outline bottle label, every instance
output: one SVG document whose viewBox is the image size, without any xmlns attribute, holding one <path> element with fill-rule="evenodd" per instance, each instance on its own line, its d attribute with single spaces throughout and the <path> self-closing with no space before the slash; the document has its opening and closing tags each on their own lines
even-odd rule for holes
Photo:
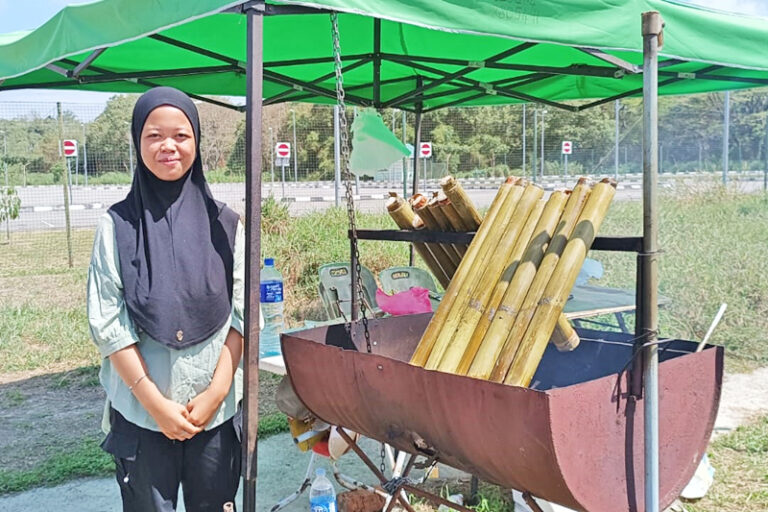
<svg viewBox="0 0 768 512">
<path fill-rule="evenodd" d="M 269 281 L 260 283 L 260 302 L 265 303 L 283 302 L 283 283 L 280 281 Z"/>
<path fill-rule="evenodd" d="M 320 496 L 315 497 L 310 500 L 310 512 L 336 512 L 336 502 L 335 497 L 330 495 Z"/>
</svg>

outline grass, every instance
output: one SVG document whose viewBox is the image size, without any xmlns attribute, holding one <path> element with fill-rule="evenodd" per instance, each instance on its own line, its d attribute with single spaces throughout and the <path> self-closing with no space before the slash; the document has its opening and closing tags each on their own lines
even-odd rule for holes
<svg viewBox="0 0 768 512">
<path fill-rule="evenodd" d="M 660 244 L 662 251 L 659 267 L 659 293 L 670 298 L 672 302 L 660 312 L 660 334 L 699 341 L 704 335 L 721 303 L 728 303 L 728 308 L 721 322 L 712 335 L 711 342 L 725 346 L 729 370 L 741 371 L 768 364 L 768 350 L 764 347 L 768 327 L 768 273 L 764 270 L 768 258 L 768 198 L 761 195 L 737 195 L 721 188 L 705 193 L 690 193 L 681 197 L 664 196 L 661 202 Z M 635 202 L 616 202 L 612 206 L 601 230 L 601 234 L 616 236 L 641 235 L 642 206 Z M 606 272 L 600 284 L 634 289 L 635 281 L 635 255 L 594 251 L 590 256 L 603 262 Z"/>
<path fill-rule="evenodd" d="M 79 446 L 73 450 L 57 451 L 50 456 L 45 462 L 31 469 L 21 470 L 0 470 L 0 495 L 9 493 L 20 492 L 35 487 L 56 485 L 74 478 L 94 476 L 103 476 L 114 472 L 114 464 L 111 457 L 100 448 L 101 439 L 96 437 L 84 438 Z"/>
<path fill-rule="evenodd" d="M 768 510 L 768 436 L 768 416 L 764 416 L 753 423 L 740 427 L 730 434 L 719 438 L 710 445 L 709 454 L 710 462 L 715 468 L 715 482 L 705 497 L 695 503 L 687 503 L 686 508 L 691 512 L 732 512 Z"/>
</svg>

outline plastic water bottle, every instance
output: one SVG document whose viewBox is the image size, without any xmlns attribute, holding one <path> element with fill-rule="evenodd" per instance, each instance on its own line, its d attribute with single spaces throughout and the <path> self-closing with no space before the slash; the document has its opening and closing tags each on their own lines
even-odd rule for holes
<svg viewBox="0 0 768 512">
<path fill-rule="evenodd" d="M 311 485 L 310 490 L 310 512 L 336 512 L 336 500 L 334 487 L 330 481 L 325 475 L 325 468 L 317 468 L 315 472 L 316 476 Z"/>
<path fill-rule="evenodd" d="M 281 354 L 279 336 L 283 329 L 283 279 L 281 273 L 274 267 L 274 258 L 265 258 L 263 267 L 260 272 L 260 306 L 264 322 L 260 337 L 260 357 L 267 357 Z"/>
</svg>

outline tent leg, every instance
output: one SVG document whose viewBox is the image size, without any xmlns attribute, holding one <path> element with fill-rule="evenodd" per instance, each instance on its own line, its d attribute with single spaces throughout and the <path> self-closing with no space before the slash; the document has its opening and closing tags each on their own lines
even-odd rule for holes
<svg viewBox="0 0 768 512">
<path fill-rule="evenodd" d="M 243 511 L 255 512 L 256 508 L 258 402 L 259 382 L 258 376 L 259 360 L 259 292 L 261 207 L 262 125 L 263 57 L 263 17 L 257 5 L 247 10 L 247 96 L 246 119 L 246 222 L 245 317 L 244 374 L 243 423 L 244 427 L 242 437 Z"/>
<path fill-rule="evenodd" d="M 658 199 L 657 194 L 658 156 L 658 53 L 662 36 L 663 21 L 658 11 L 642 13 L 643 59 L 643 216 L 643 251 L 640 256 L 642 265 L 642 308 L 639 320 L 645 345 L 643 382 L 644 392 L 645 500 L 645 511 L 650 512 L 659 512 L 659 459 L 658 342 Z"/>
<path fill-rule="evenodd" d="M 413 163 L 412 195 L 415 195 L 418 191 L 419 167 L 419 148 L 421 140 L 421 128 L 422 112 L 420 103 L 416 105 L 415 117 L 414 134 Z M 410 244 L 409 253 L 409 265 L 414 266 L 414 248 L 413 244 Z M 417 87 L 421 87 L 421 80 L 420 77 L 417 81 Z"/>
</svg>

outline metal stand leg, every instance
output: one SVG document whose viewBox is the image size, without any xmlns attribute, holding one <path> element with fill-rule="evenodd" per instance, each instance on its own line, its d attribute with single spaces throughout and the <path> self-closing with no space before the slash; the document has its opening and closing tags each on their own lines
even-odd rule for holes
<svg viewBox="0 0 768 512">
<path fill-rule="evenodd" d="M 350 436 L 345 432 L 342 427 L 338 431 L 341 436 L 364 463 L 374 474 L 379 480 L 392 499 L 384 511 L 388 512 L 394 507 L 397 502 L 409 512 L 415 512 L 409 503 L 403 499 L 403 490 L 421 497 L 434 503 L 440 504 L 461 512 L 474 512 L 470 509 L 462 506 L 428 492 L 422 490 L 410 484 L 405 476 L 410 472 L 414 464 L 415 455 L 411 456 L 403 472 L 404 476 L 388 481 L 382 472 L 375 465 Z M 390 488 L 394 485 L 394 489 Z"/>
<path fill-rule="evenodd" d="M 304 480 L 298 489 L 292 494 L 281 500 L 270 509 L 270 512 L 276 512 L 294 501 L 307 489 L 311 486 L 311 476 L 314 468 L 316 456 L 315 452 L 312 452 Z"/>
</svg>

